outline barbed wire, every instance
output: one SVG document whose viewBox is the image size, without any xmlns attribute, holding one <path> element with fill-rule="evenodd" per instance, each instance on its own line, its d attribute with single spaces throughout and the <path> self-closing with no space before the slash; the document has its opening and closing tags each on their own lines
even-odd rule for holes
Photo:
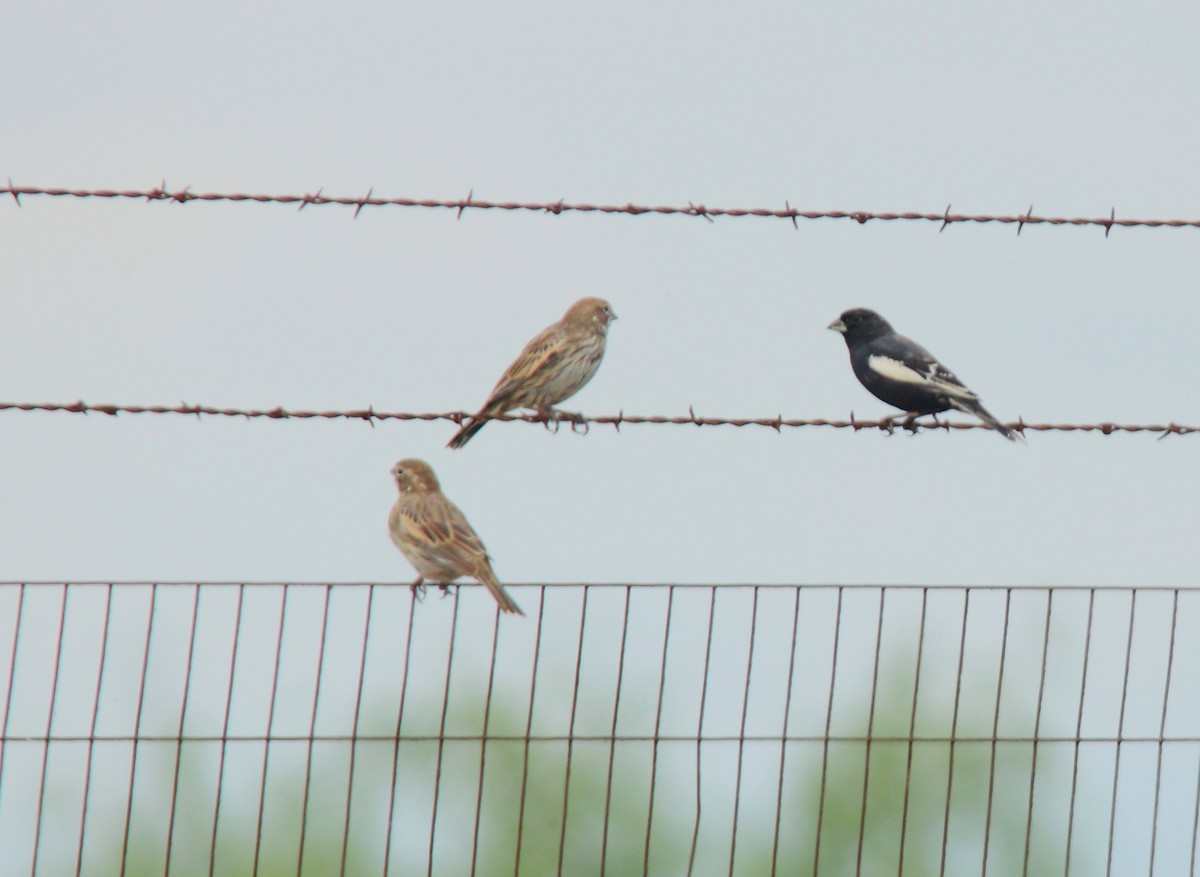
<svg viewBox="0 0 1200 877">
<path fill-rule="evenodd" d="M 873 220 L 884 222 L 900 221 L 938 223 L 940 232 L 952 224 L 962 223 L 1016 225 L 1018 236 L 1026 225 L 1103 227 L 1107 238 L 1113 227 L 1169 228 L 1200 228 L 1200 220 L 1117 218 L 1114 206 L 1107 217 L 1071 217 L 1034 215 L 1032 203 L 1024 214 L 974 214 L 952 213 L 950 204 L 941 212 L 882 212 L 859 210 L 798 210 L 785 200 L 784 209 L 708 207 L 688 201 L 687 206 L 623 204 L 597 204 L 560 200 L 553 202 L 491 201 L 474 198 L 473 189 L 462 199 L 426 199 L 375 196 L 373 187 L 363 196 L 326 196 L 322 186 L 313 192 L 300 195 L 205 192 L 192 192 L 190 185 L 171 191 L 164 180 L 157 186 L 146 189 L 116 189 L 16 186 L 10 177 L 7 186 L 0 186 L 0 195 L 9 195 L 19 206 L 21 196 L 58 198 L 143 200 L 147 202 L 216 202 L 297 205 L 300 210 L 308 206 L 340 205 L 354 208 L 355 219 L 365 207 L 390 206 L 412 208 L 455 210 L 459 220 L 467 209 L 533 212 L 556 215 L 573 212 L 639 216 L 648 214 L 690 216 L 712 221 L 716 217 L 755 217 L 790 220 L 797 229 L 799 220 L 852 220 L 861 225 Z"/>
<path fill-rule="evenodd" d="M 555 431 L 565 422 L 574 431 L 587 432 L 591 426 L 611 426 L 618 431 L 625 425 L 663 425 L 764 427 L 776 430 L 804 427 L 895 432 L 991 430 L 982 422 L 958 422 L 935 418 L 909 421 L 899 417 L 879 419 L 857 419 L 852 410 L 848 419 L 764 417 L 751 418 L 707 417 L 697 415 L 691 405 L 686 416 L 646 415 L 627 415 L 621 410 L 615 415 L 586 416 L 582 415 L 506 414 L 482 419 L 540 424 Z M 476 414 L 466 411 L 434 412 L 397 412 L 377 411 L 372 405 L 362 409 L 308 410 L 289 410 L 279 406 L 271 408 L 241 408 L 212 406 L 182 402 L 176 405 L 92 404 L 79 400 L 69 403 L 0 402 L 0 411 L 42 412 L 84 414 L 96 413 L 114 416 L 123 414 L 180 415 L 282 420 L 359 420 L 371 423 L 389 421 L 446 421 L 459 425 Z M 1029 423 L 1019 419 L 1004 425 L 1016 432 L 1080 432 L 1110 435 L 1117 433 L 1153 433 L 1164 439 L 1167 435 L 1188 435 L 1200 431 L 1200 427 L 1172 422 L 1164 424 L 1126 424 L 1111 422 L 1085 423 Z"/>
</svg>

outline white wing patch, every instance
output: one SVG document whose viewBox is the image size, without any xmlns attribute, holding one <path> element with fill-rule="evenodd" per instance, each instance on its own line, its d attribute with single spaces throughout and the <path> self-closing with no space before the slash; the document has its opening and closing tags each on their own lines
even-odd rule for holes
<svg viewBox="0 0 1200 877">
<path fill-rule="evenodd" d="M 924 373 L 898 360 L 880 355 L 872 355 L 868 357 L 868 367 L 881 376 L 893 381 L 924 386 L 950 396 L 966 400 L 977 400 L 978 396 L 958 382 L 954 375 L 936 362 L 930 364 Z"/>
</svg>

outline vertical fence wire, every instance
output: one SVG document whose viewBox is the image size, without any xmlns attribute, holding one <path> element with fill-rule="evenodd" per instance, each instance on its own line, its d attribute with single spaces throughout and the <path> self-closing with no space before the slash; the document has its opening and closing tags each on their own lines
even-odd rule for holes
<svg viewBox="0 0 1200 877">
<path fill-rule="evenodd" d="M 650 776 L 650 782 L 643 854 L 643 877 L 649 877 L 649 863 L 658 777 L 658 767 L 665 686 L 667 670 L 670 639 L 672 613 L 676 588 L 672 585 L 668 590 L 668 598 L 663 630 L 661 657 L 657 680 L 657 706 L 655 712 L 654 734 Z"/>
<path fill-rule="evenodd" d="M 82 799 L 74 874 L 80 877 L 83 865 L 83 853 L 86 835 L 88 807 L 93 775 L 93 759 L 96 742 L 97 723 L 102 697 L 105 669 L 111 629 L 112 613 L 112 598 L 113 584 L 105 585 L 104 600 L 103 634 L 97 662 L 96 678 L 87 736 L 86 752 L 83 773 Z M 12 684 L 10 679 L 10 695 Z M 171 840 L 169 835 L 168 846 Z"/>
<path fill-rule="evenodd" d="M 922 661 L 924 655 L 929 589 L 923 588 L 921 594 L 921 604 L 916 653 L 914 663 L 914 676 L 907 744 L 903 800 L 898 855 L 898 870 L 903 873 L 905 861 L 905 849 L 908 836 L 908 826 L 912 785 L 914 746 L 921 677 Z"/>
<path fill-rule="evenodd" d="M 584 637 L 586 628 L 589 588 L 585 585 L 583 589 L 578 631 L 578 643 L 572 683 L 572 690 L 566 758 L 564 773 L 562 801 L 561 822 L 558 850 L 557 871 L 562 874 L 568 830 L 572 764 L 574 753 L 577 713 L 579 701 L 579 689 L 584 652 Z"/>
<path fill-rule="evenodd" d="M 42 825 L 46 799 L 46 782 L 50 761 L 52 732 L 56 706 L 59 692 L 59 682 L 62 663 L 64 635 L 69 597 L 69 590 L 64 585 L 55 637 L 55 659 L 45 725 L 45 734 L 46 742 L 42 749 L 37 800 L 37 812 L 33 836 L 34 840 L 33 857 L 30 874 L 36 874 L 42 835 Z"/>
<path fill-rule="evenodd" d="M 702 754 L 703 732 L 706 711 L 716 605 L 716 588 L 709 591 L 709 603 L 707 616 L 703 672 L 700 688 L 700 701 L 697 713 L 695 745 L 695 812 L 688 864 L 688 877 L 693 874 L 699 838 L 702 813 Z"/>
<path fill-rule="evenodd" d="M 226 774 L 226 759 L 233 711 L 232 706 L 239 651 L 238 646 L 242 633 L 242 629 L 245 589 L 245 584 L 239 584 L 228 674 L 226 682 L 226 694 L 223 713 L 223 722 L 220 743 L 217 777 L 208 859 L 208 877 L 214 877 L 220 818 Z"/>
<path fill-rule="evenodd" d="M 530 679 L 528 701 L 528 709 L 525 722 L 519 809 L 513 873 L 515 877 L 519 876 L 523 846 L 528 788 L 531 739 L 534 714 L 536 687 L 540 667 L 539 663 L 543 642 L 543 622 L 545 618 L 546 590 L 544 586 L 539 589 L 538 609 L 534 651 Z"/>
<path fill-rule="evenodd" d="M 1200 615 L 1200 593 L 1177 589 L 692 586 L 541 586 L 528 620 L 500 614 L 479 588 L 439 601 L 400 600 L 382 584 L 95 584 L 0 584 L 2 738 L 0 742 L 0 841 L 6 874 L 52 875 L 355 874 L 568 874 L 598 865 L 600 874 L 887 874 L 1098 873 L 1195 874 L 1200 815 L 1200 690 L 1178 677 L 1200 657 L 1200 644 L 1186 633 Z"/>
<path fill-rule="evenodd" d="M 1118 738 L 1124 737 L 1129 676 L 1131 661 L 1137 605 L 1137 591 L 1131 594 L 1128 626 L 1124 654 L 1123 683 L 1121 687 L 1120 708 L 1117 728 Z M 1107 846 L 1106 877 L 1111 877 L 1112 869 L 1114 845 L 1116 834 L 1116 821 L 1122 749 L 1118 746 L 1115 752 L 1112 776 L 1111 801 L 1107 837 Z"/>
<path fill-rule="evenodd" d="M 281 654 L 286 625 L 288 603 L 291 590 L 284 587 L 281 595 L 280 608 L 272 669 L 272 681 L 268 712 L 266 738 L 264 742 L 261 778 L 259 788 L 252 876 L 258 876 L 261 858 L 264 817 L 266 806 L 266 793 L 270 772 L 272 747 L 268 744 L 275 728 L 279 689 L 279 683 L 282 667 Z M 319 653 L 324 656 L 324 642 Z"/>
<path fill-rule="evenodd" d="M 815 834 L 812 874 L 819 874 L 820 855 L 826 808 L 826 797 L 829 767 L 829 759 L 831 732 L 837 683 L 838 657 L 842 625 L 842 616 L 844 589 L 839 587 L 837 591 L 837 607 L 831 651 L 829 692 L 825 714 L 824 737 L 822 744 L 822 759 L 820 779 L 820 790 L 818 798 L 818 813 Z"/>
<path fill-rule="evenodd" d="M 875 725 L 875 714 L 877 701 L 886 592 L 882 587 L 879 591 L 878 615 L 875 633 L 874 657 L 871 681 L 870 700 L 867 723 L 867 738 L 864 748 L 864 765 L 862 789 L 862 801 L 859 816 L 858 841 L 855 866 L 855 875 L 862 875 L 863 852 L 866 835 L 867 816 L 869 800 L 871 752 Z"/>
<path fill-rule="evenodd" d="M 475 877 L 478 863 L 479 844 L 487 753 L 495 679 L 496 659 L 499 642 L 500 620 L 501 614 L 498 607 L 494 614 L 494 622 L 492 628 L 491 649 L 485 706 L 482 724 L 482 739 L 480 743 L 480 754 L 478 788 L 475 805 L 474 828 L 472 840 L 471 877 Z"/>
<path fill-rule="evenodd" d="M 1043 625 L 1038 691 L 1033 726 L 1034 742 L 1031 753 L 1031 764 L 1026 811 L 1022 873 L 1022 877 L 1028 877 L 1035 803 L 1035 786 L 1037 778 L 1037 770 L 1039 747 L 1037 740 L 1041 735 L 1041 726 L 1046 682 L 1050 629 L 1053 607 L 1053 591 L 1046 595 L 1046 612 Z"/>
<path fill-rule="evenodd" d="M 611 721 L 609 732 L 604 812 L 603 820 L 599 870 L 601 877 L 606 877 L 610 827 L 617 728 L 623 683 L 627 650 L 631 589 L 628 585 L 623 591 L 622 626 Z"/>
<path fill-rule="evenodd" d="M 1154 797 L 1148 869 L 1147 874 L 1153 876 L 1155 869 L 1155 858 L 1157 849 L 1160 807 L 1162 791 L 1162 772 L 1163 750 L 1174 663 L 1178 614 L 1179 592 L 1175 591 L 1172 595 L 1172 603 L 1168 652 L 1159 725 L 1159 739 L 1156 747 Z"/>
<path fill-rule="evenodd" d="M 1006 588 L 1003 625 L 1001 637 L 1001 648 L 998 664 L 997 693 L 992 722 L 992 739 L 990 745 L 987 802 L 981 864 L 981 876 L 986 877 L 989 863 L 988 859 L 991 837 L 992 821 L 995 795 L 996 762 L 1001 708 L 1004 689 L 1004 678 L 1008 647 L 1012 597 L 1012 590 Z"/>
<path fill-rule="evenodd" d="M 781 832 L 785 779 L 787 772 L 787 742 L 789 722 L 791 714 L 794 681 L 795 677 L 795 658 L 797 643 L 800 613 L 800 589 L 796 589 L 794 593 L 790 645 L 787 653 L 789 657 L 786 687 L 779 747 L 779 770 L 775 806 L 774 830 L 772 840 L 770 873 L 775 874 L 778 867 L 780 836 Z M 697 806 L 699 806 L 699 795 L 697 795 Z M 689 875 L 691 872 L 691 864 L 689 864 Z"/>
<path fill-rule="evenodd" d="M 196 643 L 201 590 L 199 584 L 193 587 L 193 597 L 188 636 L 188 648 L 184 673 L 184 689 L 181 701 L 175 746 L 171 798 L 169 810 L 165 859 L 163 867 L 164 873 L 169 873 L 171 868 L 171 853 L 174 848 L 177 809 L 179 804 L 179 785 L 184 744 L 185 740 L 184 731 L 186 724 L 193 673 L 193 665 Z"/>
<path fill-rule="evenodd" d="M 355 737 L 359 736 L 362 711 L 365 677 L 367 664 L 376 585 L 371 585 L 368 590 L 367 604 L 365 609 L 361 651 L 359 656 L 358 671 L 355 683 L 355 705 L 351 726 Z M 353 741 L 350 748 L 346 787 L 346 803 L 341 845 L 339 875 L 345 877 L 349 850 L 356 763 L 358 747 Z M 314 716 L 316 711 L 314 702 Z"/>
<path fill-rule="evenodd" d="M 386 825 L 382 873 L 385 877 L 390 874 L 391 854 L 393 847 L 393 836 L 397 799 L 397 783 L 399 775 L 399 752 L 411 666 L 413 631 L 416 603 L 416 590 L 411 594 L 402 671 L 398 701 L 390 769 L 390 786 L 388 794 L 388 813 Z"/>
<path fill-rule="evenodd" d="M 136 787 L 138 760 L 142 731 L 142 722 L 146 697 L 146 689 L 159 585 L 155 584 L 151 589 L 151 595 L 145 630 L 145 644 L 140 667 L 140 679 L 134 728 L 134 735 L 128 783 L 128 791 L 123 832 L 120 875 L 124 877 L 128 863 L 129 844 Z"/>
<path fill-rule="evenodd" d="M 19 586 L 11 645 L 9 651 L 9 668 L 7 689 L 5 699 L 5 711 L 3 724 L 0 730 L 4 738 L 0 745 L 0 792 L 3 791 L 4 770 L 7 766 L 9 733 L 14 687 L 18 665 L 18 651 L 20 646 L 26 585 L 22 582 Z M 0 794 L 0 814 L 3 813 L 4 803 L 3 796 Z"/>
<path fill-rule="evenodd" d="M 1189 871 L 1189 877 L 1195 877 L 1197 856 L 1197 841 L 1200 834 L 1200 766 L 1198 766 L 1194 808 Z"/>
<path fill-rule="evenodd" d="M 745 680 L 742 698 L 737 749 L 736 777 L 734 784 L 734 794 L 729 863 L 729 877 L 733 877 L 736 857 L 738 824 L 742 797 L 745 743 L 755 645 L 755 634 L 758 622 L 759 600 L 759 586 L 753 588 L 753 598 L 750 621 L 749 642 L 747 651 Z"/>
<path fill-rule="evenodd" d="M 297 867 L 298 875 L 303 870 L 310 811 L 310 799 L 312 780 L 314 740 L 319 709 L 321 689 L 320 682 L 325 665 L 329 620 L 329 602 L 331 589 L 326 587 L 322 595 L 322 624 L 318 642 L 314 696 L 308 729 L 309 738 L 306 743 L 304 784 L 300 808 L 301 816 L 298 846 Z M 280 633 L 280 644 L 282 641 L 282 627 Z M 259 815 L 261 820 L 262 810 L 260 805 Z"/>
<path fill-rule="evenodd" d="M 948 763 L 939 870 L 939 877 L 944 877 L 950 836 L 949 831 L 951 819 L 955 769 L 955 759 L 958 746 L 958 730 L 961 700 L 971 593 L 968 589 L 964 595 L 958 649 L 957 667 L 950 736 L 948 748 Z"/>
<path fill-rule="evenodd" d="M 1064 877 L 1069 877 L 1071 870 L 1071 861 L 1076 812 L 1082 726 L 1086 699 L 1089 663 L 1091 652 L 1096 590 L 1093 588 L 1088 591 L 1088 608 L 1084 649 L 1081 666 L 1078 706 L 1074 731 L 1074 742 L 1072 764 L 1072 771 L 1065 850 L 1065 858 L 1063 871 Z M 1200 802 L 1200 789 L 1196 798 Z"/>
<path fill-rule="evenodd" d="M 444 682 L 442 693 L 441 716 L 438 737 L 434 787 L 430 823 L 427 868 L 427 877 L 432 877 L 434 865 L 435 844 L 439 810 L 439 803 L 442 787 L 442 768 L 445 751 L 447 720 L 449 709 L 452 676 L 460 610 L 460 602 L 455 598 L 448 644 Z"/>
</svg>

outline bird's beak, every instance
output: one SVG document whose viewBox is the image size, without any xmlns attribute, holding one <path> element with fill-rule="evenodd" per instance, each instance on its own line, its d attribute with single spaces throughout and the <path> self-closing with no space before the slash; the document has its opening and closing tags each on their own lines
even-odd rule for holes
<svg viewBox="0 0 1200 877">
<path fill-rule="evenodd" d="M 848 330 L 845 324 L 840 318 L 828 324 L 827 329 L 835 331 L 843 334 Z"/>
<path fill-rule="evenodd" d="M 618 317 L 615 312 L 610 310 L 609 314 L 609 318 L 610 322 L 618 319 Z"/>
</svg>

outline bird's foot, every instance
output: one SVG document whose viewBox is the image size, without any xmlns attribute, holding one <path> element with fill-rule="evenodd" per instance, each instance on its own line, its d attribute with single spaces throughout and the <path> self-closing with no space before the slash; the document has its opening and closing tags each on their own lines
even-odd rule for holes
<svg viewBox="0 0 1200 877">
<path fill-rule="evenodd" d="M 550 407 L 545 409 L 535 409 L 536 414 L 541 420 L 545 428 L 555 434 L 558 432 L 560 421 L 555 410 Z"/>
<path fill-rule="evenodd" d="M 447 596 L 453 596 L 457 598 L 459 585 L 452 585 L 445 583 L 438 584 L 438 588 L 442 595 L 443 599 Z M 453 586 L 453 591 L 450 590 Z"/>
<path fill-rule="evenodd" d="M 426 592 L 426 588 L 423 577 L 419 577 L 409 586 L 416 602 L 422 602 Z"/>
<path fill-rule="evenodd" d="M 904 421 L 901 427 L 915 436 L 922 429 L 941 428 L 944 424 L 937 418 L 936 413 L 929 415 L 931 419 L 932 423 L 918 423 L 918 418 L 925 416 L 923 413 L 910 413 L 904 416 Z"/>
<path fill-rule="evenodd" d="M 553 423 L 553 432 L 557 433 L 560 425 L 565 421 L 570 423 L 572 432 L 578 432 L 582 434 L 587 434 L 589 425 L 583 413 L 563 411 L 558 409 L 551 408 L 539 411 L 540 415 L 545 418 L 547 429 Z"/>
</svg>

